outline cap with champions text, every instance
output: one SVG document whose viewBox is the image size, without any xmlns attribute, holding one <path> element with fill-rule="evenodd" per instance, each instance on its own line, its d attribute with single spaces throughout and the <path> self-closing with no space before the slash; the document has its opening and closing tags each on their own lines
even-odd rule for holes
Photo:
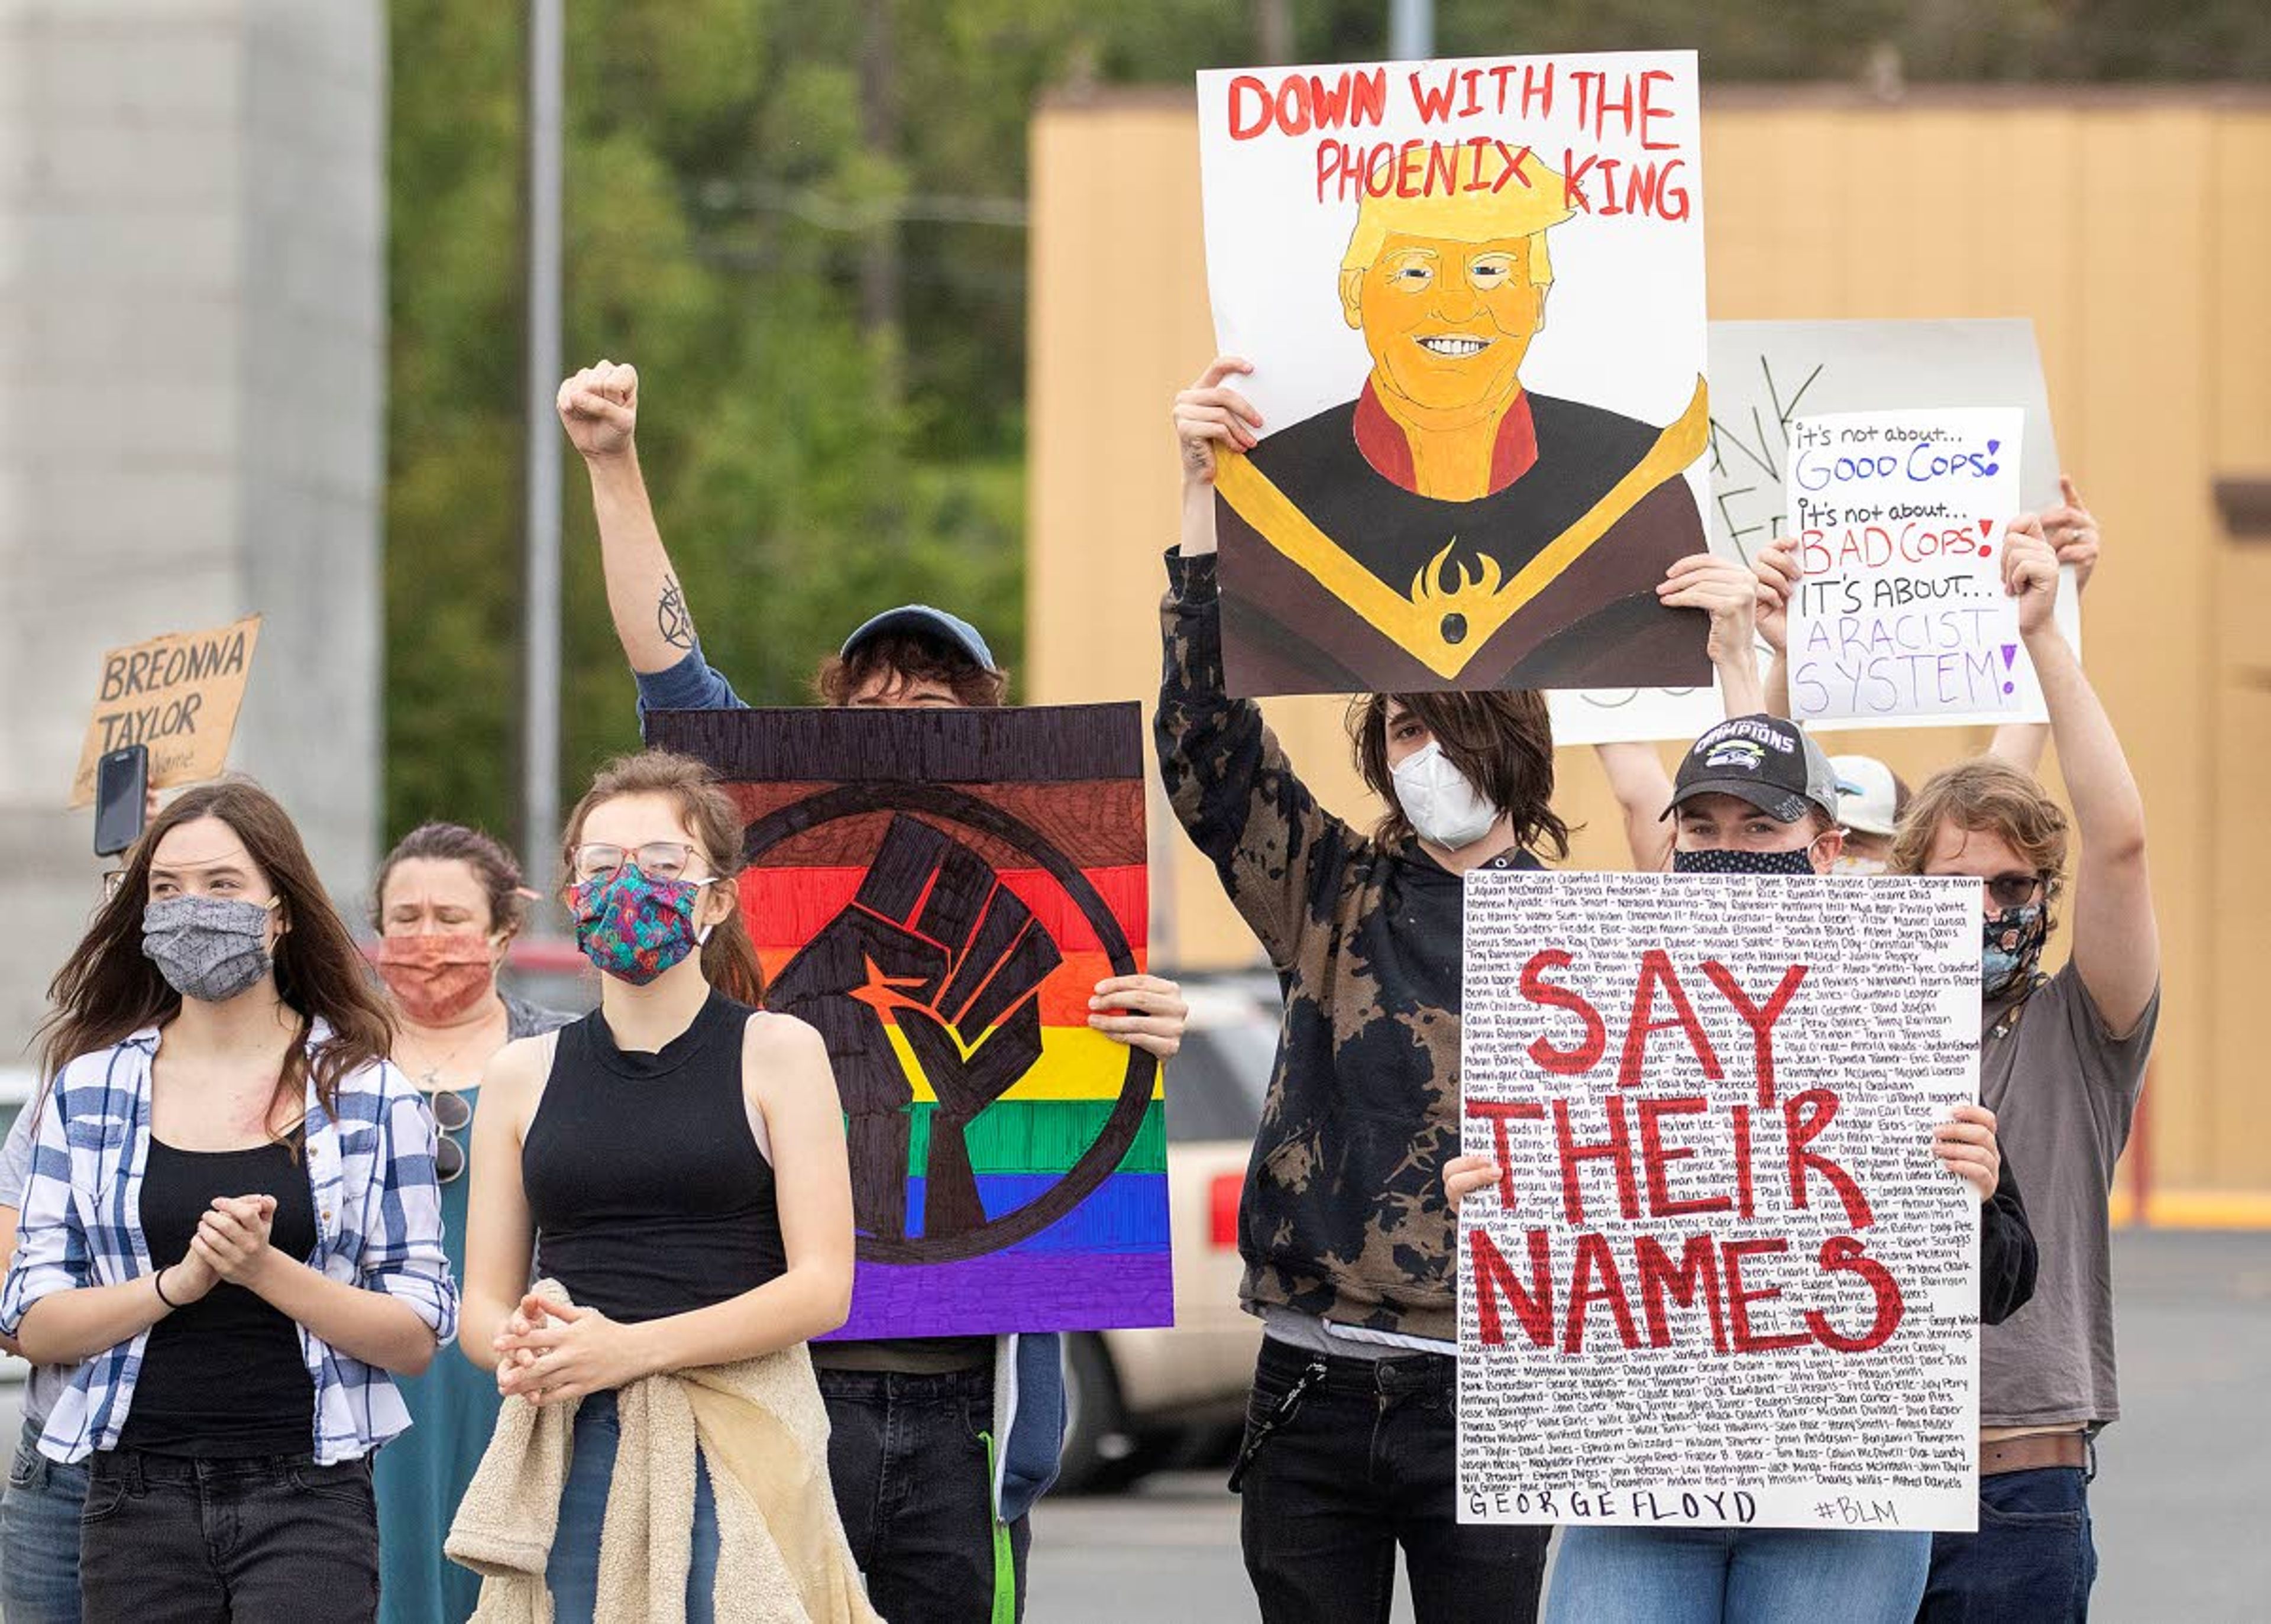
<svg viewBox="0 0 2271 1624">
<path fill-rule="evenodd" d="M 905 605 L 875 615 L 855 629 L 844 642 L 839 657 L 848 661 L 858 646 L 875 637 L 894 632 L 911 634 L 942 642 L 961 652 L 988 671 L 998 669 L 987 645 L 975 627 L 966 621 L 928 605 Z"/>
<path fill-rule="evenodd" d="M 1784 823 L 1799 822 L 1811 804 L 1835 823 L 1839 816 L 1839 779 L 1819 745 L 1798 726 L 1784 718 L 1757 714 L 1728 719 L 1701 734 L 1682 761 L 1675 780 L 1673 801 L 1662 816 L 1668 818 L 1689 797 L 1714 793 L 1736 796 Z"/>
</svg>

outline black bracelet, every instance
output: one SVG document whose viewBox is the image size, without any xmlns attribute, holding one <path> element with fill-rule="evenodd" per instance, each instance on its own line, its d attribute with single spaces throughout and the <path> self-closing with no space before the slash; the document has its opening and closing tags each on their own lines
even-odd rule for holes
<svg viewBox="0 0 2271 1624">
<path fill-rule="evenodd" d="M 164 1292 L 161 1279 L 166 1267 L 162 1267 L 153 1276 L 153 1286 L 162 1304 L 171 1310 L 178 1310 L 182 1305 L 173 1302 Z"/>
</svg>

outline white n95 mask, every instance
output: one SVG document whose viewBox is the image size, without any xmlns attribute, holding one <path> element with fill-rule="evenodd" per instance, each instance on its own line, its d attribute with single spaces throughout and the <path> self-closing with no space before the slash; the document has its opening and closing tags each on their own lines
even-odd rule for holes
<svg viewBox="0 0 2271 1624">
<path fill-rule="evenodd" d="M 1445 755 L 1439 741 L 1432 741 L 1393 768 L 1392 780 L 1396 800 L 1419 838 L 1449 850 L 1461 849 L 1487 836 L 1499 818 L 1499 809 L 1476 788 Z"/>
</svg>

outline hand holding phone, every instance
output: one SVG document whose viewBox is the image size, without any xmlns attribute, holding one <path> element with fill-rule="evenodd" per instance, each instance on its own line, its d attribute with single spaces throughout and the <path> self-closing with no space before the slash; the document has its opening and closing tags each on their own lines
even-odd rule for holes
<svg viewBox="0 0 2271 1624">
<path fill-rule="evenodd" d="M 106 753 L 98 761 L 93 849 L 97 856 L 115 856 L 131 846 L 145 827 L 149 786 L 149 757 L 146 745 L 135 744 Z"/>
</svg>

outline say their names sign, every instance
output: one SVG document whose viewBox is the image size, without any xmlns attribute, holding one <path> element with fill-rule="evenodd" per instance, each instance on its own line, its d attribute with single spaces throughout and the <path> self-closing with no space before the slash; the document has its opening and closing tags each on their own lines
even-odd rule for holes
<svg viewBox="0 0 2271 1624">
<path fill-rule="evenodd" d="M 93 804 L 97 764 L 108 752 L 138 743 L 149 749 L 151 787 L 162 788 L 212 778 L 223 771 L 260 632 L 261 617 L 256 615 L 217 629 L 169 635 L 104 653 L 93 714 L 83 744 L 70 803 L 75 808 Z"/>
<path fill-rule="evenodd" d="M 1930 1151 L 1931 1129 L 1977 1089 L 1977 890 L 1951 880 L 1484 871 L 1466 878 L 1463 1054 L 1464 1150 L 1493 1158 L 1501 1178 L 1461 1204 L 1458 1486 L 1462 1522 L 1971 1530 L 1975 1520 L 1978 1270 L 1977 1199 Z"/>
<path fill-rule="evenodd" d="M 2047 711 L 2020 639 L 2015 604 L 2002 586 L 2003 525 L 2021 510 L 2020 461 L 2023 413 L 2016 406 L 1841 413 L 1804 418 L 1793 424 L 1786 499 L 1789 533 L 1797 539 L 1803 577 L 1794 594 L 1789 622 L 1790 685 L 1794 716 L 1843 727 L 2043 721 Z"/>
</svg>

